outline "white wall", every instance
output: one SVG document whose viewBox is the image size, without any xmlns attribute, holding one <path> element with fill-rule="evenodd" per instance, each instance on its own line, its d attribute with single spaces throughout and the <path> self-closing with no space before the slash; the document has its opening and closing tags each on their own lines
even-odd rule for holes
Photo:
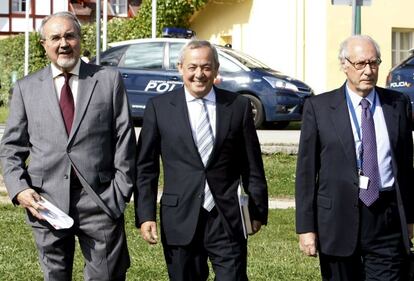
<svg viewBox="0 0 414 281">
<path fill-rule="evenodd" d="M 1 4 L 0 2 L 0 13 L 4 14 L 8 14 L 9 12 L 9 1 L 7 0 L 0 0 Z"/>
<path fill-rule="evenodd" d="M 68 4 L 68 0 L 53 0 L 53 9 L 55 9 L 51 12 L 54 13 L 62 11 L 67 11 Z M 40 2 L 45 0 L 38 0 Z"/>
<path fill-rule="evenodd" d="M 326 79 L 327 75 L 327 27 L 328 29 L 327 14 L 326 1 L 322 0 L 317 0 L 312 2 L 304 0 L 305 4 L 304 8 L 305 12 L 305 29 L 304 61 L 305 75 L 302 79 L 310 85 L 316 93 L 319 93 L 327 91 L 327 83 Z"/>
<path fill-rule="evenodd" d="M 8 32 L 9 30 L 9 22 L 8 18 L 0 18 L 0 31 L 3 32 Z"/>
<path fill-rule="evenodd" d="M 36 0 L 36 14 L 39 15 L 48 15 L 50 14 L 51 8 L 50 1 L 42 0 Z M 64 2 L 62 1 L 53 1 L 55 2 L 54 5 L 56 5 L 56 2 Z M 32 1 L 34 0 L 30 0 Z"/>
<path fill-rule="evenodd" d="M 15 32 L 25 32 L 27 24 L 27 22 L 25 18 L 13 18 L 12 21 L 12 30 Z M 32 19 L 30 19 L 30 31 L 33 31 Z"/>
</svg>

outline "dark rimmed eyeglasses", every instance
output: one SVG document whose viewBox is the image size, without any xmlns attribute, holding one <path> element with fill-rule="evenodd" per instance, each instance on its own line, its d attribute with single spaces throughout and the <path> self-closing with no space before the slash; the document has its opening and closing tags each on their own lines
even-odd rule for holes
<svg viewBox="0 0 414 281">
<path fill-rule="evenodd" d="M 362 70 L 365 69 L 366 66 L 369 65 L 371 69 L 377 69 L 381 63 L 383 61 L 379 58 L 375 59 L 376 60 L 359 61 L 353 62 L 351 61 L 347 58 L 345 58 L 354 68 L 358 70 Z"/>
</svg>

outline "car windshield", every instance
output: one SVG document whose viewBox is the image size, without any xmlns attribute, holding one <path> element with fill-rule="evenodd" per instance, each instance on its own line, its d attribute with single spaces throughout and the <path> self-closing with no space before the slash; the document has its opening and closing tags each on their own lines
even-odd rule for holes
<svg viewBox="0 0 414 281">
<path fill-rule="evenodd" d="M 235 58 L 241 62 L 244 65 L 250 68 L 270 69 L 271 68 L 261 62 L 256 59 L 253 58 L 248 55 L 232 49 L 226 48 L 220 48 L 221 51 Z"/>
</svg>

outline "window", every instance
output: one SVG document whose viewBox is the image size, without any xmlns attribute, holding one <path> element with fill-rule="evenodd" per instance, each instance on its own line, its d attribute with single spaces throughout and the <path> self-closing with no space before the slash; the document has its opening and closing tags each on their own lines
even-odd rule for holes
<svg viewBox="0 0 414 281">
<path fill-rule="evenodd" d="M 184 43 L 170 43 L 169 56 L 169 68 L 172 69 L 177 69 L 177 65 L 179 58 L 180 52 L 184 45 Z"/>
<path fill-rule="evenodd" d="M 394 66 L 409 56 L 410 54 L 409 50 L 413 48 L 414 48 L 414 30 L 408 29 L 400 29 L 396 30 L 393 30 L 392 35 L 392 66 Z"/>
<path fill-rule="evenodd" d="M 26 10 L 26 0 L 12 0 L 12 12 L 25 12 Z"/>
<path fill-rule="evenodd" d="M 116 16 L 117 15 L 127 15 L 128 7 L 128 5 L 127 0 L 110 0 L 110 3 L 113 10 Z"/>
<path fill-rule="evenodd" d="M 163 69 L 163 61 L 164 43 L 141 43 L 139 44 L 135 44 L 130 46 L 126 52 L 123 61 L 121 64 L 123 67 L 140 69 Z"/>
</svg>

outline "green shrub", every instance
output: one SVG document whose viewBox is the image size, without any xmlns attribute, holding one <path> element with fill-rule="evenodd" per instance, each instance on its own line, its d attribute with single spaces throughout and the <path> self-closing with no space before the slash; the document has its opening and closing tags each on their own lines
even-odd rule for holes
<svg viewBox="0 0 414 281">
<path fill-rule="evenodd" d="M 8 105 L 9 93 L 10 89 L 12 86 L 12 77 L 13 72 L 18 80 L 24 76 L 24 48 L 25 42 L 24 33 L 13 37 L 0 40 L 0 79 L 1 83 L 0 96 L 0 104 Z M 40 38 L 37 32 L 32 32 L 29 36 L 29 51 L 30 55 L 29 60 L 29 72 L 35 71 L 43 67 L 47 64 L 47 59 L 44 51 L 39 42 Z"/>
<path fill-rule="evenodd" d="M 9 93 L 12 86 L 12 73 L 16 73 L 16 78 L 19 79 L 23 77 L 24 73 L 24 34 L 1 40 L 0 41 L 0 79 L 1 83 L 0 96 L 0 104 L 8 105 Z M 139 38 L 143 38 L 151 36 L 151 8 L 152 0 L 144 0 L 140 8 L 136 17 L 132 19 L 123 19 L 115 18 L 108 21 L 107 34 L 107 42 L 113 42 Z M 178 27 L 188 27 L 190 18 L 194 13 L 206 4 L 209 0 L 157 0 L 157 36 L 161 36 L 162 28 L 171 26 Z M 37 32 L 30 33 L 30 47 L 29 72 L 33 72 L 47 65 L 48 61 L 42 46 L 39 42 L 40 38 Z M 82 25 L 82 40 L 81 38 L 82 49 L 86 49 L 91 52 L 91 56 L 95 56 L 96 36 L 96 28 L 95 24 Z"/>
</svg>

